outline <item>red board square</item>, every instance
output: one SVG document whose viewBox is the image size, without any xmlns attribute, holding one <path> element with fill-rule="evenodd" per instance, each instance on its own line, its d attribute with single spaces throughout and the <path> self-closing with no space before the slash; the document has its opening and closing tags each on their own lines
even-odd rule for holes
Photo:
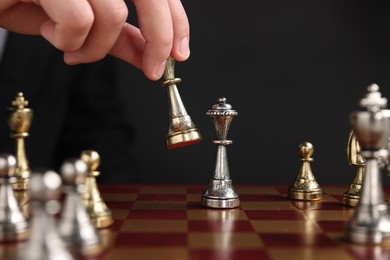
<svg viewBox="0 0 390 260">
<path fill-rule="evenodd" d="M 188 223 L 188 228 L 189 232 L 254 232 L 254 229 L 250 223 L 251 222 L 236 220 L 238 221 L 231 220 L 230 222 L 229 220 L 223 221 L 219 220 L 215 221 L 207 220 L 189 220 Z"/>
<path fill-rule="evenodd" d="M 186 194 L 139 194 L 137 198 L 137 201 L 186 201 Z"/>
<path fill-rule="evenodd" d="M 207 185 L 205 186 L 201 185 L 203 186 L 198 185 L 200 186 L 191 186 L 187 187 L 187 193 L 203 194 L 207 189 L 208 186 Z"/>
<path fill-rule="evenodd" d="M 345 225 L 345 221 L 317 221 L 317 223 L 321 228 L 323 231 L 328 232 L 338 232 L 342 233 L 344 231 Z"/>
<path fill-rule="evenodd" d="M 146 246 L 187 246 L 187 234 L 175 233 L 119 233 L 115 242 L 115 246 L 129 246 L 127 247 L 135 246 L 133 247 Z"/>
<path fill-rule="evenodd" d="M 102 193 L 139 193 L 140 189 L 140 186 L 138 185 L 127 185 L 109 184 L 99 185 L 99 191 Z"/>
<path fill-rule="evenodd" d="M 133 205 L 134 202 L 130 201 L 106 201 L 106 205 L 111 209 L 130 209 Z"/>
<path fill-rule="evenodd" d="M 286 201 L 287 199 L 285 196 L 272 194 L 243 194 L 239 196 L 241 201 Z"/>
<path fill-rule="evenodd" d="M 164 220 L 170 220 L 168 219 L 177 220 L 184 219 L 184 221 L 187 217 L 187 211 L 185 210 L 131 210 L 128 215 L 128 219 L 149 220 L 155 219 Z"/>
<path fill-rule="evenodd" d="M 321 202 L 321 206 L 320 210 L 342 210 L 346 208 L 348 208 L 349 207 L 345 207 L 341 202 Z"/>
<path fill-rule="evenodd" d="M 203 209 L 205 208 L 201 205 L 201 201 L 199 199 L 199 202 L 193 201 L 188 201 L 187 204 L 187 208 L 190 209 Z"/>
<path fill-rule="evenodd" d="M 303 234 L 293 234 L 289 233 L 281 234 L 259 234 L 264 243 L 266 247 L 288 247 L 309 246 L 313 247 L 320 246 L 327 247 L 332 246 L 336 247 L 335 242 L 328 237 L 324 234 L 320 233 L 307 234 L 301 233 Z"/>
<path fill-rule="evenodd" d="M 222 249 L 218 250 L 204 249 L 197 249 L 195 250 L 190 250 L 190 259 L 195 260 L 229 260 L 233 259 L 254 260 L 266 260 L 271 259 L 264 250 L 241 249 L 237 250 Z"/>
<path fill-rule="evenodd" d="M 305 216 L 300 212 L 296 210 L 246 210 L 245 212 L 249 219 L 252 220 L 304 220 Z"/>
</svg>

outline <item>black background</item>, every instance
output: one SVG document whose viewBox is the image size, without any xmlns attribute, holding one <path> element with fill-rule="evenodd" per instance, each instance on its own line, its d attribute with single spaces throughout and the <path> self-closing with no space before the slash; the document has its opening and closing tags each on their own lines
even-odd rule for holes
<svg viewBox="0 0 390 260">
<path fill-rule="evenodd" d="M 357 170 L 347 164 L 346 149 L 349 130 L 349 113 L 358 108 L 358 101 L 364 95 L 366 86 L 374 82 L 379 85 L 384 96 L 390 97 L 390 77 L 389 73 L 390 51 L 390 7 L 387 1 L 319 1 L 257 0 L 225 1 L 182 0 L 191 25 L 191 55 L 188 61 L 176 64 L 176 76 L 182 78 L 183 83 L 179 85 L 179 91 L 186 107 L 194 122 L 202 132 L 204 140 L 200 144 L 169 151 L 165 146 L 165 136 L 168 131 L 169 114 L 166 89 L 160 87 L 160 82 L 149 82 L 141 72 L 129 65 L 127 74 L 129 78 L 123 81 L 123 98 L 126 102 L 130 121 L 135 127 L 135 138 L 134 151 L 136 164 L 131 166 L 136 182 L 189 183 L 208 183 L 213 173 L 216 147 L 209 142 L 216 137 L 212 121 L 205 113 L 222 96 L 240 113 L 233 121 L 228 136 L 234 143 L 228 147 L 229 168 L 233 182 L 267 184 L 280 183 L 291 184 L 298 173 L 300 165 L 297 150 L 298 145 L 306 141 L 314 144 L 312 171 L 320 184 L 350 184 Z M 130 18 L 135 24 L 136 18 L 130 7 Z"/>
</svg>

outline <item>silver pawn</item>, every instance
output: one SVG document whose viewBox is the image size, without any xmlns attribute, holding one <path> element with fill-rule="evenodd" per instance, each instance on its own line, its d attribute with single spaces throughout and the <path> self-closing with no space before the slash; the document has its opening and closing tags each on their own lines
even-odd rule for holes
<svg viewBox="0 0 390 260">
<path fill-rule="evenodd" d="M 50 170 L 43 173 L 33 173 L 29 181 L 29 191 L 32 220 L 30 237 L 26 245 L 19 253 L 17 257 L 18 260 L 70 260 L 74 259 L 72 255 L 68 250 L 65 244 L 59 235 L 54 216 L 56 214 L 60 211 L 60 204 L 58 200 L 61 194 L 61 177 L 55 172 Z"/>
<path fill-rule="evenodd" d="M 14 175 L 16 168 L 16 159 L 14 156 L 6 154 L 0 154 L 0 241 L 6 241 L 23 239 L 27 238 L 28 224 L 19 207 L 11 184 L 15 181 Z"/>
<path fill-rule="evenodd" d="M 226 140 L 227 135 L 231 122 L 236 115 L 238 115 L 237 111 L 233 110 L 231 105 L 226 103 L 226 98 L 219 98 L 218 103 L 212 106 L 212 108 L 205 113 L 213 119 L 217 134 L 218 140 L 213 140 L 212 143 L 216 144 L 217 148 L 215 166 L 214 175 L 209 184 L 208 188 L 202 197 L 202 204 L 204 207 L 215 208 L 233 208 L 238 207 L 240 203 L 238 194 L 235 191 L 231 181 L 229 172 L 227 154 L 226 146 L 233 143 L 231 140 Z"/>
<path fill-rule="evenodd" d="M 65 161 L 61 167 L 60 172 L 64 184 L 64 188 L 66 195 L 59 225 L 59 231 L 61 236 L 69 246 L 84 255 L 92 256 L 99 253 L 100 236 L 97 230 L 94 226 L 88 214 L 82 198 L 85 188 L 85 182 L 87 174 L 87 166 L 85 162 L 80 159 L 71 159 L 66 161 Z"/>
<path fill-rule="evenodd" d="M 368 87 L 366 97 L 361 100 L 360 105 L 366 110 L 360 111 L 352 112 L 350 118 L 353 130 L 361 147 L 360 153 L 366 162 L 360 199 L 357 205 L 353 215 L 346 225 L 346 237 L 352 242 L 356 243 L 377 244 L 390 237 L 390 220 L 389 209 L 384 197 L 383 185 L 381 177 L 381 158 L 385 158 L 388 154 L 387 145 L 390 134 L 390 110 L 385 109 L 388 99 L 381 97 L 378 85 L 374 84 Z"/>
</svg>

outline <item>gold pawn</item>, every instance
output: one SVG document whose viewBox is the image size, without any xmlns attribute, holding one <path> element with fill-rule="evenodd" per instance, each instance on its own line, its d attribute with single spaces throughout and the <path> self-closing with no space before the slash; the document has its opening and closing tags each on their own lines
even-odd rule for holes
<svg viewBox="0 0 390 260">
<path fill-rule="evenodd" d="M 322 199 L 322 194 L 323 194 L 322 190 L 319 185 L 316 181 L 313 174 L 311 169 L 310 164 L 313 160 L 311 157 L 314 151 L 313 145 L 309 142 L 305 142 L 299 145 L 298 149 L 302 163 L 299 173 L 295 180 L 294 184 L 289 187 L 288 194 L 288 198 L 294 200 L 304 200 L 313 201 Z"/>
<path fill-rule="evenodd" d="M 8 124 L 10 128 L 11 132 L 10 136 L 16 140 L 16 157 L 17 163 L 15 172 L 14 177 L 15 175 L 16 180 L 13 184 L 14 190 L 19 190 L 23 191 L 28 189 L 28 181 L 31 175 L 31 173 L 26 155 L 25 148 L 25 138 L 29 136 L 28 130 L 29 130 L 32 121 L 33 113 L 31 109 L 27 108 L 28 102 L 24 97 L 22 92 L 18 92 L 16 97 L 12 102 L 12 107 L 7 109 L 8 115 Z"/>
<path fill-rule="evenodd" d="M 200 131 L 197 128 L 188 114 L 181 99 L 180 95 L 177 88 L 177 84 L 181 82 L 181 78 L 176 78 L 174 74 L 174 68 L 175 62 L 172 57 L 168 57 L 166 64 L 166 67 L 164 73 L 164 81 L 161 85 L 166 87 L 168 91 L 168 97 L 170 109 L 169 117 L 170 121 L 170 125 L 166 139 L 166 144 L 169 149 L 173 149 L 182 147 L 194 144 L 200 142 L 202 139 Z"/>
<path fill-rule="evenodd" d="M 96 151 L 92 150 L 86 150 L 81 153 L 81 158 L 87 165 L 88 169 L 88 173 L 85 184 L 86 185 L 86 189 L 83 195 L 83 200 L 86 207 L 88 213 L 94 225 L 98 228 L 104 228 L 109 227 L 113 223 L 112 214 L 110 210 L 105 203 L 102 198 L 98 189 L 96 181 L 96 177 L 100 175 L 100 172 L 95 170 L 100 166 L 100 156 Z"/>
<path fill-rule="evenodd" d="M 343 195 L 343 204 L 347 206 L 354 207 L 358 204 L 360 197 L 361 189 L 363 180 L 365 164 L 364 158 L 360 154 L 360 145 L 356 138 L 354 133 L 351 129 L 349 136 L 347 147 L 347 156 L 349 164 L 357 167 L 357 172 L 353 182 L 350 186 L 348 190 Z"/>
</svg>

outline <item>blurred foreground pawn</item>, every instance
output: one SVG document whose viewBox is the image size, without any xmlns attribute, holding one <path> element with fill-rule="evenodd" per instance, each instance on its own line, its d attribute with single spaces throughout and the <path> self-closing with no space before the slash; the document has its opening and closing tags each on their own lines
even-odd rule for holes
<svg viewBox="0 0 390 260">
<path fill-rule="evenodd" d="M 313 145 L 308 142 L 303 142 L 298 148 L 299 153 L 302 164 L 298 175 L 295 180 L 293 184 L 289 187 L 288 194 L 289 199 L 296 200 L 306 200 L 311 201 L 318 200 L 322 199 L 323 192 L 319 185 L 315 179 L 311 169 L 310 163 L 313 161 L 312 155 L 314 151 Z"/>
<path fill-rule="evenodd" d="M 73 257 L 66 247 L 66 245 L 59 235 L 54 215 L 60 211 L 60 204 L 58 200 L 61 194 L 61 178 L 55 171 L 47 171 L 42 173 L 34 172 L 31 177 L 28 191 L 31 199 L 31 209 L 32 221 L 29 240 L 23 249 L 18 252 L 17 260 L 68 260 L 73 259 Z"/>
<path fill-rule="evenodd" d="M 343 195 L 343 201 L 344 205 L 352 207 L 356 206 L 360 198 L 362 183 L 363 180 L 365 163 L 363 158 L 360 154 L 360 146 L 353 131 L 350 131 L 347 148 L 347 156 L 349 164 L 357 167 L 357 172 L 355 176 L 354 180 L 349 189 Z"/>
<path fill-rule="evenodd" d="M 202 204 L 204 207 L 215 208 L 233 208 L 238 207 L 240 203 L 238 195 L 234 189 L 230 177 L 228 163 L 226 146 L 233 143 L 231 140 L 226 140 L 230 125 L 233 119 L 238 113 L 232 109 L 231 105 L 226 103 L 226 98 L 219 98 L 218 104 L 213 105 L 211 110 L 205 113 L 213 119 L 217 134 L 218 140 L 213 140 L 212 142 L 217 145 L 217 149 L 214 173 L 213 177 L 210 181 L 208 188 L 202 197 Z"/>
<path fill-rule="evenodd" d="M 363 182 L 360 199 L 350 220 L 347 222 L 345 231 L 347 239 L 354 243 L 377 244 L 382 242 L 386 239 L 390 238 L 390 218 L 388 206 L 384 199 L 384 193 L 380 165 L 382 158 L 387 157 L 389 152 L 387 149 L 388 141 L 390 134 L 390 110 L 384 109 L 387 104 L 387 99 L 382 97 L 379 88 L 375 83 L 367 87 L 367 93 L 365 98 L 361 99 L 360 106 L 365 110 L 361 111 L 355 111 L 350 114 L 350 121 L 357 140 L 359 142 L 361 149 L 360 153 L 366 164 L 364 171 Z"/>
<path fill-rule="evenodd" d="M 14 156 L 5 154 L 0 154 L 0 241 L 7 241 L 23 239 L 27 237 L 28 224 L 20 209 L 16 199 L 14 195 L 14 191 L 12 187 L 13 177 L 15 170 L 16 164 L 16 160 Z"/>
<path fill-rule="evenodd" d="M 28 180 L 31 174 L 28 162 L 25 151 L 25 138 L 29 135 L 28 131 L 30 127 L 32 121 L 33 113 L 31 109 L 27 107 L 29 102 L 24 98 L 23 93 L 19 92 L 16 97 L 12 102 L 12 107 L 8 108 L 8 124 L 11 130 L 11 137 L 16 140 L 16 156 L 17 164 L 15 173 L 16 181 L 13 185 L 15 190 L 26 190 L 28 187 Z"/>
<path fill-rule="evenodd" d="M 183 104 L 177 88 L 176 84 L 181 82 L 181 78 L 175 78 L 174 71 L 174 65 L 175 61 L 170 57 L 169 57 L 166 63 L 163 86 L 167 87 L 168 91 L 169 102 L 170 110 L 170 127 L 168 133 L 166 137 L 166 144 L 169 149 L 179 148 L 193 144 L 199 142 L 202 138 L 200 132 L 196 127 L 191 118 L 188 114 Z"/>
<path fill-rule="evenodd" d="M 93 224 L 98 228 L 105 228 L 112 225 L 113 221 L 111 212 L 101 197 L 100 193 L 98 189 L 96 181 L 96 177 L 100 175 L 100 171 L 97 171 L 100 163 L 100 158 L 99 154 L 95 151 L 91 150 L 86 150 L 81 153 L 81 159 L 86 163 L 87 167 L 87 175 L 85 183 L 86 189 L 83 194 L 83 198 L 84 204 Z"/>
<path fill-rule="evenodd" d="M 65 198 L 61 218 L 59 224 L 59 231 L 61 236 L 68 245 L 76 252 L 86 256 L 93 256 L 100 253 L 100 237 L 88 214 L 83 201 L 82 195 L 85 191 L 85 181 L 87 174 L 87 166 L 85 162 L 80 159 L 72 159 L 64 162 L 61 167 L 60 172 L 64 184 Z"/>
</svg>

